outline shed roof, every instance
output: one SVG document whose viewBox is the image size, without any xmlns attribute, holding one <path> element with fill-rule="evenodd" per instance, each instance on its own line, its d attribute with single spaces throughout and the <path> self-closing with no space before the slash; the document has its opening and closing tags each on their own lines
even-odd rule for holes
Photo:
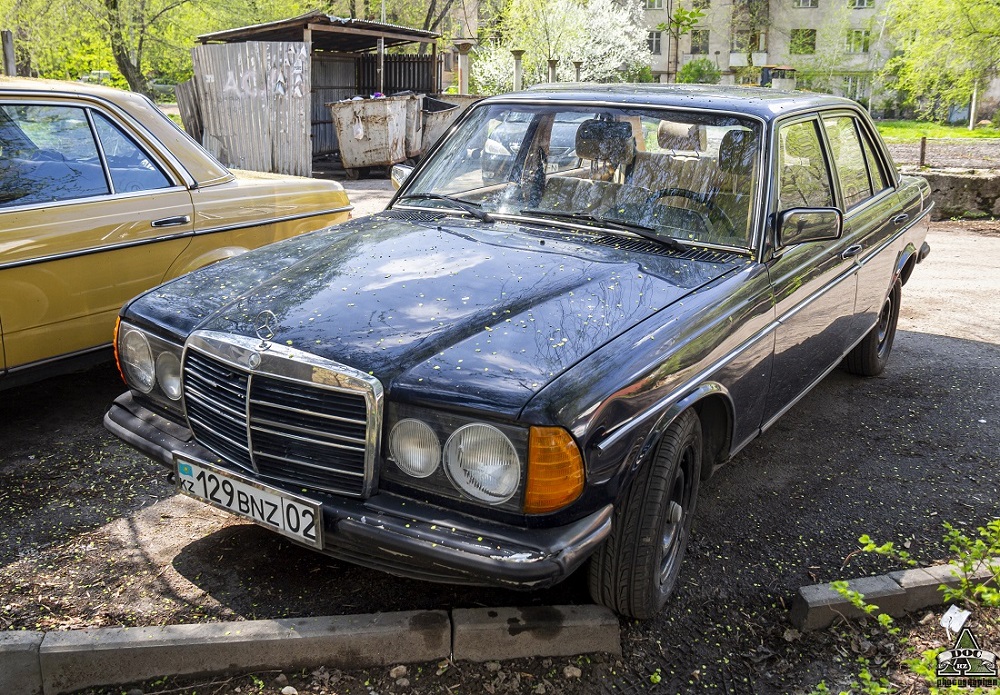
<svg viewBox="0 0 1000 695">
<path fill-rule="evenodd" d="M 307 30 L 311 33 L 312 48 L 321 50 L 351 53 L 361 53 L 376 50 L 379 37 L 384 38 L 386 47 L 416 42 L 432 42 L 440 37 L 440 33 L 395 25 L 356 19 L 335 17 L 316 10 L 297 17 L 206 34 L 197 37 L 201 43 L 221 42 L 234 43 L 249 41 L 303 41 Z"/>
</svg>

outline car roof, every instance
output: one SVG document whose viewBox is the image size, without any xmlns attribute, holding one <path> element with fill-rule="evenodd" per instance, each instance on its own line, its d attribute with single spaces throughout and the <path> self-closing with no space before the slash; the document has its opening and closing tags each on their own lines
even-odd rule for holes
<svg viewBox="0 0 1000 695">
<path fill-rule="evenodd" d="M 43 99 L 47 97 L 76 99 L 109 104 L 124 112 L 150 134 L 159 143 L 157 147 L 166 150 L 172 157 L 200 187 L 232 179 L 233 175 L 187 135 L 159 114 L 151 114 L 156 108 L 146 97 L 140 94 L 111 87 L 88 83 L 32 78 L 0 76 L 0 97 L 26 96 Z"/>
<path fill-rule="evenodd" d="M 542 100 L 564 102 L 607 102 L 631 105 L 648 105 L 687 108 L 697 108 L 750 114 L 768 121 L 789 113 L 820 108 L 843 107 L 858 109 L 857 103 L 848 99 L 824 94 L 796 91 L 785 91 L 766 88 L 692 84 L 621 84 L 559 83 L 541 85 L 519 92 L 496 97 L 490 100 Z"/>
</svg>

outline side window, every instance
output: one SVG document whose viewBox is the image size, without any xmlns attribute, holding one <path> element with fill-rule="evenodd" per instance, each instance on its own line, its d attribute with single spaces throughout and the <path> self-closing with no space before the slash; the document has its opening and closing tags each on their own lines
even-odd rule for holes
<svg viewBox="0 0 1000 695">
<path fill-rule="evenodd" d="M 169 187 L 171 183 L 165 175 L 137 145 L 111 121 L 101 114 L 93 112 L 94 122 L 106 159 L 116 193 L 135 192 Z"/>
<path fill-rule="evenodd" d="M 870 141 L 867 135 L 863 135 L 862 140 L 862 144 L 871 177 L 873 189 L 876 194 L 886 189 L 889 185 L 879 165 Z"/>
<path fill-rule="evenodd" d="M 847 116 L 823 118 L 839 178 L 845 209 L 849 209 L 869 199 L 872 195 L 865 157 L 861 147 L 854 118 Z"/>
<path fill-rule="evenodd" d="M 4 207 L 70 200 L 108 194 L 110 191 L 94 138 L 83 109 L 74 107 L 9 104 L 0 104 L 0 208 Z"/>
<path fill-rule="evenodd" d="M 797 207 L 832 207 L 834 203 L 830 176 L 823 154 L 816 122 L 808 121 L 785 126 L 779 130 L 778 153 L 778 210 L 784 210 Z"/>
</svg>

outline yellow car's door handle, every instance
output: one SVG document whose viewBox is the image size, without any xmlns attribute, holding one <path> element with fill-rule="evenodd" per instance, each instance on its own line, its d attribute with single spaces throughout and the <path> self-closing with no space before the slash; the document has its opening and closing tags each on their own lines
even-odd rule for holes
<svg viewBox="0 0 1000 695">
<path fill-rule="evenodd" d="M 183 215 L 181 216 L 176 216 L 159 219 L 151 222 L 151 226 L 155 228 L 159 228 L 183 225 L 190 223 L 191 219 L 189 215 Z"/>
</svg>

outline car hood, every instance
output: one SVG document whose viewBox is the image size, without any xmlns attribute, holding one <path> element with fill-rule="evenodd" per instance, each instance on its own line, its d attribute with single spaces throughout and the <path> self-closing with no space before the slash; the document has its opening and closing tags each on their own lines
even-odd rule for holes
<svg viewBox="0 0 1000 695">
<path fill-rule="evenodd" d="M 545 384 L 615 337 L 743 262 L 738 257 L 701 253 L 702 260 L 666 253 L 662 246 L 639 241 L 640 250 L 626 250 L 619 244 L 635 242 L 618 236 L 616 243 L 573 232 L 529 229 L 513 224 L 480 225 L 457 217 L 428 222 L 406 220 L 391 211 L 260 249 L 229 262 L 201 270 L 149 293 L 129 306 L 125 315 L 164 327 L 180 338 L 196 328 L 255 337 L 255 319 L 263 310 L 275 313 L 274 343 L 285 344 L 378 376 L 390 397 L 415 403 L 448 401 L 460 408 L 485 409 L 514 416 Z"/>
</svg>

